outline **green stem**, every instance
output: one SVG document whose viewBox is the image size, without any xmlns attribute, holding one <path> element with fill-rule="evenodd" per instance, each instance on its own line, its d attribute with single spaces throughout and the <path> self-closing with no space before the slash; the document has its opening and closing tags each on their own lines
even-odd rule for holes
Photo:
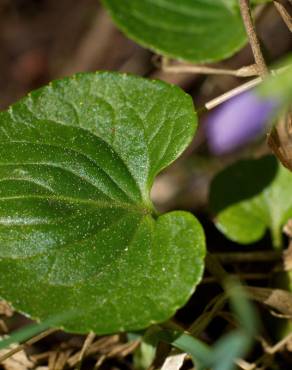
<svg viewBox="0 0 292 370">
<path fill-rule="evenodd" d="M 272 244 L 275 250 L 281 250 L 283 247 L 283 238 L 281 228 L 277 226 L 273 226 L 271 229 L 272 239 Z"/>
</svg>

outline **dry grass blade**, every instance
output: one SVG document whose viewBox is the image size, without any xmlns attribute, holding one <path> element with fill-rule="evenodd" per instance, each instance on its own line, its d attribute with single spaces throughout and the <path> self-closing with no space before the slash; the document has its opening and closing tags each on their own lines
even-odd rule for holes
<svg viewBox="0 0 292 370">
<path fill-rule="evenodd" d="M 79 369 L 81 368 L 82 361 L 86 354 L 89 348 L 93 342 L 95 338 L 95 333 L 91 332 L 90 332 L 86 338 L 82 347 L 81 352 L 80 350 L 79 355 L 78 362 L 76 368 Z"/>
<path fill-rule="evenodd" d="M 53 351 L 45 351 L 47 352 L 38 353 L 30 356 L 30 358 L 34 363 L 38 363 L 38 362 L 48 359 Z"/>
<path fill-rule="evenodd" d="M 5 334 L 8 333 L 9 330 L 5 322 L 6 321 L 4 321 L 0 319 L 0 331 Z"/>
<path fill-rule="evenodd" d="M 33 368 L 35 366 L 34 362 L 27 357 L 26 353 L 22 350 L 12 356 L 11 356 L 2 362 L 1 366 L 2 366 L 4 370 L 25 370 Z M 0 355 L 5 355 L 11 349 L 7 348 L 9 349 L 4 349 L 0 351 Z"/>
<path fill-rule="evenodd" d="M 35 336 L 24 343 L 17 346 L 18 347 L 13 348 L 5 354 L 1 356 L 0 357 L 0 363 L 10 357 L 16 353 L 21 351 L 22 350 L 27 346 L 31 345 L 44 338 L 56 331 L 59 329 L 57 329 L 51 328 L 53 329 L 49 329 Z"/>
<path fill-rule="evenodd" d="M 249 0 L 239 0 L 239 5 L 244 25 L 245 26 L 249 41 L 254 57 L 256 63 L 258 67 L 259 74 L 263 78 L 267 76 L 269 72 L 266 65 L 261 49 L 260 45 L 253 22 L 251 14 L 250 5 Z"/>
<path fill-rule="evenodd" d="M 270 274 L 266 273 L 245 273 L 241 274 L 229 274 L 229 277 L 232 278 L 240 278 L 240 280 L 266 280 L 270 278 Z M 218 283 L 218 281 L 215 277 L 209 276 L 211 277 L 207 277 L 202 280 L 201 284 L 205 284 Z"/>
<path fill-rule="evenodd" d="M 97 361 L 94 367 L 94 370 L 98 369 L 108 358 L 115 357 L 120 357 L 122 358 L 133 352 L 140 344 L 140 340 L 137 340 L 132 342 L 123 344 L 117 345 L 108 353 L 105 353 L 100 356 Z"/>
<path fill-rule="evenodd" d="M 286 336 L 280 341 L 278 342 L 273 346 L 269 346 L 265 343 L 262 343 L 264 349 L 267 354 L 274 354 L 278 352 L 283 350 L 290 341 L 291 344 L 292 340 L 292 333 L 291 333 Z"/>
<path fill-rule="evenodd" d="M 251 263 L 260 262 L 275 261 L 280 260 L 282 256 L 281 252 L 275 251 L 265 251 L 264 253 L 261 251 L 257 251 L 253 252 L 239 252 L 217 253 L 212 254 L 217 258 L 218 258 L 220 262 L 224 264 L 231 263 L 238 263 L 247 262 Z"/>
<path fill-rule="evenodd" d="M 48 362 L 48 370 L 54 370 L 55 368 L 56 360 L 57 362 L 58 352 L 56 351 L 52 351 L 50 354 Z"/>
<path fill-rule="evenodd" d="M 284 22 L 288 28 L 291 33 L 292 31 L 292 18 L 285 6 L 278 0 L 274 0 L 274 4 L 276 8 L 281 16 Z"/>
<path fill-rule="evenodd" d="M 166 359 L 164 363 L 161 368 L 161 370 L 178 370 L 183 366 L 184 362 L 187 357 L 187 354 L 185 353 L 178 353 L 177 351 L 173 351 L 173 353 L 169 356 Z"/>
<path fill-rule="evenodd" d="M 205 109 L 210 110 L 214 108 L 228 100 L 235 96 L 236 96 L 244 92 L 253 88 L 258 85 L 262 82 L 262 78 L 261 77 L 257 77 L 257 78 L 251 80 L 245 83 L 240 85 L 233 89 L 209 101 L 205 104 Z"/>
<path fill-rule="evenodd" d="M 281 314 L 285 315 L 286 318 L 292 318 L 292 294 L 287 291 L 279 289 L 264 288 L 258 287 L 246 287 L 246 291 L 251 298 L 275 310 Z"/>
<path fill-rule="evenodd" d="M 238 77 L 248 77 L 257 76 L 258 72 L 257 65 L 253 64 L 248 66 L 245 66 L 235 70 L 231 69 L 213 67 L 204 65 L 196 65 L 179 62 L 171 62 L 166 58 L 162 57 L 160 63 L 157 63 L 160 68 L 165 72 L 176 73 L 189 73 L 196 74 L 219 75 L 226 75 Z"/>
<path fill-rule="evenodd" d="M 140 340 L 136 340 L 129 343 L 122 344 L 118 345 L 110 352 L 109 351 L 108 357 L 125 357 L 131 353 L 139 346 L 140 342 Z"/>
<path fill-rule="evenodd" d="M 259 338 L 260 341 L 265 352 L 265 353 L 252 364 L 250 364 L 251 366 L 246 370 L 254 370 L 269 369 L 271 364 L 273 364 L 274 355 L 284 350 L 289 350 L 290 347 L 292 343 L 292 333 L 291 333 L 285 337 L 280 341 L 275 344 L 274 346 L 269 346 L 263 338 Z"/>
<path fill-rule="evenodd" d="M 240 369 L 245 370 L 253 370 L 255 368 L 255 364 L 247 362 L 246 361 L 242 359 L 239 359 L 235 361 L 236 364 Z"/>
<path fill-rule="evenodd" d="M 99 368 L 103 363 L 106 359 L 106 355 L 101 355 L 103 356 L 100 356 L 94 366 L 94 369 L 92 370 L 95 370 Z"/>
<path fill-rule="evenodd" d="M 94 342 L 87 348 L 86 353 L 87 356 L 92 355 L 98 353 L 102 353 L 107 350 L 109 350 L 119 342 L 119 335 L 115 335 L 111 336 L 105 337 L 99 339 Z M 79 351 L 70 357 L 67 362 L 70 367 L 76 366 L 80 358 L 81 349 L 80 351 Z"/>
<path fill-rule="evenodd" d="M 200 335 L 205 329 L 212 320 L 224 306 L 226 302 L 227 298 L 225 294 L 221 294 L 214 298 L 213 302 L 212 300 L 213 305 L 211 309 L 209 311 L 208 307 L 194 322 L 190 327 L 188 330 L 192 335 L 196 337 Z"/>
<path fill-rule="evenodd" d="M 67 350 L 59 353 L 58 354 L 55 360 L 54 367 L 53 369 L 56 370 L 63 370 L 66 365 L 68 358 L 69 358 L 72 351 L 71 350 Z"/>
<path fill-rule="evenodd" d="M 1 300 L 0 303 L 0 315 L 3 315 L 7 317 L 11 317 L 12 316 L 14 312 L 12 308 L 10 306 L 6 301 Z"/>
</svg>

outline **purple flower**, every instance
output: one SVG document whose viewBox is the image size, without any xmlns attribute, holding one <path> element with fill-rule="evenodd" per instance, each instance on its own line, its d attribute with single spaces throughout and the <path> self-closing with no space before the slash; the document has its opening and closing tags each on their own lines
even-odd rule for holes
<svg viewBox="0 0 292 370">
<path fill-rule="evenodd" d="M 224 103 L 212 113 L 206 123 L 206 135 L 210 151 L 217 155 L 229 153 L 256 139 L 266 131 L 269 120 L 275 112 L 278 105 L 275 100 L 260 97 L 253 91 L 247 91 L 231 99 Z"/>
</svg>

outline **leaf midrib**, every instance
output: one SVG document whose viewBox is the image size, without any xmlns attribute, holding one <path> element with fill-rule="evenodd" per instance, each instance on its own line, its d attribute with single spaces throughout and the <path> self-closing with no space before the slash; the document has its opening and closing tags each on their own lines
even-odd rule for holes
<svg viewBox="0 0 292 370">
<path fill-rule="evenodd" d="M 63 147 L 60 145 L 44 142 L 37 142 L 26 140 L 11 140 L 13 141 L 1 142 L 0 145 L 11 144 L 18 144 L 22 143 L 24 144 L 41 145 L 60 149 L 70 151 L 85 158 L 90 162 L 99 170 L 103 172 L 106 177 L 131 201 L 136 201 L 136 199 L 132 198 L 131 193 L 126 192 L 116 180 L 102 167 L 92 158 L 86 154 L 80 151 L 75 148 L 67 147 L 68 146 Z M 31 165 L 29 164 L 38 165 L 48 165 L 62 169 L 70 172 L 75 175 L 78 175 L 67 168 L 59 166 L 52 162 L 32 162 L 28 163 L 16 162 L 9 163 L 0 163 L 0 166 L 12 165 Z M 142 199 L 142 193 L 140 188 L 131 173 L 132 178 L 134 181 L 139 191 L 141 197 Z M 121 157 L 115 152 L 117 156 L 121 161 L 125 166 L 125 164 Z M 102 189 L 97 188 L 95 184 L 91 183 L 98 191 Z M 85 179 L 78 174 L 81 179 L 85 180 Z M 104 143 L 108 144 L 104 140 Z M 128 169 L 126 165 L 127 171 Z"/>
<path fill-rule="evenodd" d="M 98 200 L 81 198 L 64 196 L 50 195 L 24 195 L 16 196 L 0 197 L 0 201 L 10 200 L 25 199 L 36 199 L 52 201 L 56 201 L 86 205 L 89 205 L 93 207 L 98 209 L 103 208 L 120 208 L 125 209 L 131 212 L 136 212 L 140 213 L 144 215 L 152 215 L 152 210 L 144 206 L 145 205 L 132 204 L 124 202 L 119 202 L 115 200 L 108 201 L 110 202 Z"/>
</svg>

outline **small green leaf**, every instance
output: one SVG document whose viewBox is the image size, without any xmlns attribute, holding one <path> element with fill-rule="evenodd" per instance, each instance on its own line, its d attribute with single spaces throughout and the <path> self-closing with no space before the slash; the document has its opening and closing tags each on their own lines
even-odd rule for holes
<svg viewBox="0 0 292 370">
<path fill-rule="evenodd" d="M 77 314 L 63 320 L 61 324 L 66 330 L 81 333 L 93 331 L 99 334 L 144 328 L 153 323 L 168 319 L 190 297 L 202 275 L 204 262 L 205 244 L 203 231 L 199 223 L 191 214 L 184 212 L 172 212 L 158 217 L 153 208 L 149 195 L 156 174 L 178 157 L 192 139 L 196 128 L 196 117 L 191 98 L 177 87 L 160 82 L 122 74 L 102 72 L 93 74 L 81 74 L 55 82 L 33 93 L 0 114 L 0 295 L 26 314 L 42 320 L 74 310 Z"/>
<path fill-rule="evenodd" d="M 291 196 L 292 188 L 292 174 L 280 165 L 274 157 L 270 156 L 266 156 L 257 160 L 243 160 L 236 163 L 225 169 L 215 177 L 212 183 L 210 193 L 210 200 L 211 208 L 216 217 L 215 221 L 218 228 L 222 232 L 230 239 L 238 243 L 247 244 L 257 241 L 263 236 L 267 228 L 271 231 L 274 245 L 277 247 L 281 245 L 281 228 L 292 215 L 292 200 Z"/>
<path fill-rule="evenodd" d="M 103 0 L 113 19 L 125 34 L 144 46 L 163 55 L 199 63 L 216 61 L 229 57 L 242 47 L 246 41 L 246 36 L 236 0 L 122 0 Z"/>
</svg>

